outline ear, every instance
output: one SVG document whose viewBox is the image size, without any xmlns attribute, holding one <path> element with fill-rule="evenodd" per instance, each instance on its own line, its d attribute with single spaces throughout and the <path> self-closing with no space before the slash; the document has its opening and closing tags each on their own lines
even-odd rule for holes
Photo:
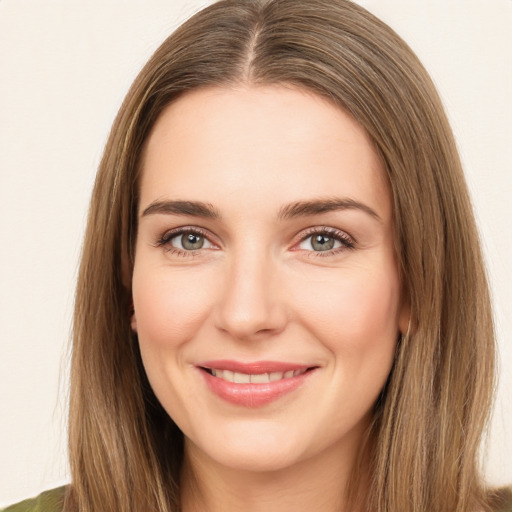
<svg viewBox="0 0 512 512">
<path fill-rule="evenodd" d="M 134 309 L 133 302 L 130 307 L 130 322 L 131 328 L 134 333 L 137 333 L 137 325 L 136 314 Z"/>
</svg>

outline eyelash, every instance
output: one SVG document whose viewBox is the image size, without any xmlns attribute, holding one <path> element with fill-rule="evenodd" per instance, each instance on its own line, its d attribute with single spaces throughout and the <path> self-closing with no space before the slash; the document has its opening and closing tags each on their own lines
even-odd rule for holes
<svg viewBox="0 0 512 512">
<path fill-rule="evenodd" d="M 351 250 L 355 248 L 355 240 L 344 232 L 334 228 L 324 227 L 314 227 L 306 230 L 303 234 L 297 245 L 303 242 L 314 235 L 319 235 L 328 237 L 340 242 L 342 246 L 334 249 L 323 251 L 314 251 L 312 250 L 306 251 L 308 257 L 322 257 L 333 256 L 347 249 Z M 186 251 L 176 248 L 169 244 L 171 240 L 179 236 L 190 234 L 202 237 L 208 239 L 207 232 L 199 228 L 180 228 L 166 232 L 157 242 L 155 246 L 164 248 L 168 252 L 177 256 L 184 257 L 193 257 L 198 255 L 201 249 Z"/>
<path fill-rule="evenodd" d="M 197 255 L 201 249 L 196 250 L 184 251 L 170 245 L 170 241 L 175 238 L 179 236 L 190 234 L 206 238 L 209 238 L 206 232 L 199 228 L 178 228 L 178 229 L 169 231 L 165 233 L 157 242 L 157 247 L 162 247 L 168 252 L 177 256 L 186 257 L 193 257 Z"/>
<path fill-rule="evenodd" d="M 324 251 L 314 251 L 312 250 L 306 251 L 308 257 L 324 257 L 333 256 L 343 251 L 348 249 L 350 250 L 355 248 L 355 240 L 344 232 L 334 228 L 326 227 L 314 227 L 306 230 L 303 234 L 299 242 L 299 244 L 311 237 L 315 235 L 319 235 L 331 238 L 341 243 L 341 247 Z"/>
</svg>

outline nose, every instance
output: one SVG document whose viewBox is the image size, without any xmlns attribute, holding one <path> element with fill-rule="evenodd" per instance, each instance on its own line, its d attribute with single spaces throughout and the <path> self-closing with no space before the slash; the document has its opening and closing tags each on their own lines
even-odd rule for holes
<svg viewBox="0 0 512 512">
<path fill-rule="evenodd" d="M 261 339 L 262 337 L 274 335 L 282 331 L 287 323 L 287 314 L 286 307 L 277 277 L 278 273 L 275 262 L 261 253 L 253 254 L 238 257 L 234 257 L 224 276 L 224 281 L 220 291 L 215 318 L 216 327 L 236 339 L 241 340 Z"/>
</svg>

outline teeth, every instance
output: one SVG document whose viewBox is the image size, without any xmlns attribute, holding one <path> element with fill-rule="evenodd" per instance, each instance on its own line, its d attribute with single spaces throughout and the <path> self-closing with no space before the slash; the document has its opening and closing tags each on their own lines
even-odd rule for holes
<svg viewBox="0 0 512 512">
<path fill-rule="evenodd" d="M 264 383 L 269 382 L 269 374 L 267 373 L 263 373 L 265 374 L 250 375 L 250 382 L 253 383 Z"/>
<path fill-rule="evenodd" d="M 251 379 L 251 377 L 249 374 L 245 374 L 237 372 L 234 372 L 234 382 L 237 383 L 250 383 Z"/>
<path fill-rule="evenodd" d="M 210 369 L 213 376 L 217 377 L 229 382 L 240 383 L 265 383 L 294 377 L 303 374 L 307 369 L 293 370 L 282 372 L 274 372 L 259 374 L 247 374 L 226 370 Z"/>
</svg>

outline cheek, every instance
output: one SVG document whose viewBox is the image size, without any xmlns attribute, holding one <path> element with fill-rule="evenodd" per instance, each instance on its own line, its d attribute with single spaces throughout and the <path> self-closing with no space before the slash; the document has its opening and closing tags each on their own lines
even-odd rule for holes
<svg viewBox="0 0 512 512">
<path fill-rule="evenodd" d="M 210 298 L 207 292 L 208 287 L 197 286 L 204 281 L 191 278 L 190 274 L 177 272 L 171 275 L 163 269 L 150 271 L 136 267 L 133 275 L 132 290 L 136 322 L 136 328 L 143 364 L 152 389 L 160 402 L 175 422 L 181 426 L 190 425 L 190 404 L 195 402 L 196 398 L 192 387 L 183 386 L 182 377 L 188 375 L 189 367 L 186 349 L 187 344 L 203 326 Z"/>
<path fill-rule="evenodd" d="M 331 279 L 328 286 L 324 286 L 322 292 L 311 293 L 303 297 L 301 310 L 305 312 L 302 316 L 307 321 L 309 330 L 314 330 L 317 336 L 331 351 L 336 352 L 340 350 L 356 353 L 366 350 L 392 349 L 398 336 L 398 317 L 400 298 L 400 287 L 395 273 L 391 269 L 390 273 L 349 272 L 337 279 Z"/>
<path fill-rule="evenodd" d="M 204 286 L 204 279 L 196 279 L 189 274 L 178 272 L 171 276 L 167 275 L 163 272 L 157 273 L 139 273 L 135 270 L 133 280 L 133 298 L 137 331 L 141 345 L 149 345 L 173 348 L 187 341 L 196 334 L 198 329 L 204 324 L 211 296 L 208 292 L 208 286 Z"/>
</svg>

